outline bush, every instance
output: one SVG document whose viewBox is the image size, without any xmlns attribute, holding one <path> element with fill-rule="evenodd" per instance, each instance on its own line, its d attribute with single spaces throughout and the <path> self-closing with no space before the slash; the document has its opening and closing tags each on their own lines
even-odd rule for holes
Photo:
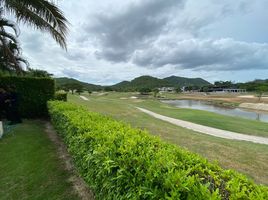
<svg viewBox="0 0 268 200">
<path fill-rule="evenodd" d="M 148 94 L 152 91 L 151 90 L 150 88 L 141 88 L 139 91 L 141 95 L 150 95 Z"/>
<path fill-rule="evenodd" d="M 60 101 L 65 101 L 66 103 L 67 99 L 67 93 L 63 91 L 57 91 L 55 94 L 55 95 L 54 99 Z"/>
<path fill-rule="evenodd" d="M 19 111 L 22 117 L 31 118 L 39 117 L 43 117 L 48 115 L 47 108 L 47 101 L 54 98 L 55 88 L 55 84 L 53 79 L 49 78 L 33 78 L 27 77 L 7 76 L 0 76 L 0 87 L 6 88 L 9 86 L 15 86 L 17 92 L 19 96 Z"/>
<path fill-rule="evenodd" d="M 251 180 L 248 180 L 245 176 L 231 170 L 224 170 L 217 165 L 209 163 L 207 160 L 174 145 L 168 144 L 155 137 L 151 136 L 145 131 L 131 128 L 130 126 L 99 114 L 89 112 L 86 108 L 80 107 L 70 103 L 58 102 L 49 102 L 49 110 L 53 124 L 57 130 L 63 137 L 81 175 L 94 191 L 97 199 L 123 200 L 128 199 L 196 199 L 204 200 L 209 199 L 268 199 L 268 193 L 267 187 L 254 184 Z"/>
</svg>

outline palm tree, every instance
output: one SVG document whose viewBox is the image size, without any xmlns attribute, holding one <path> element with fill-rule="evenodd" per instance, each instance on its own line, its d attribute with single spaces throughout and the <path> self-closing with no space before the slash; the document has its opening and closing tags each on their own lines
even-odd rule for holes
<svg viewBox="0 0 268 200">
<path fill-rule="evenodd" d="M 18 21 L 18 22 L 22 22 L 29 25 L 34 27 L 40 30 L 49 32 L 56 41 L 61 47 L 65 49 L 67 48 L 66 43 L 66 35 L 68 30 L 67 26 L 68 22 L 64 16 L 62 11 L 56 6 L 53 0 L 0 0 L 0 7 L 4 8 L 5 11 L 14 15 Z"/>
<path fill-rule="evenodd" d="M 18 72 L 21 71 L 21 67 L 19 61 L 19 56 L 20 52 L 17 39 L 18 31 L 18 30 L 15 24 L 8 20 L 3 18 L 1 10 L 0 11 L 0 62 L 1 68 L 8 70 L 14 69 Z M 6 27 L 13 29 L 14 33 L 14 35 L 6 31 Z"/>
</svg>

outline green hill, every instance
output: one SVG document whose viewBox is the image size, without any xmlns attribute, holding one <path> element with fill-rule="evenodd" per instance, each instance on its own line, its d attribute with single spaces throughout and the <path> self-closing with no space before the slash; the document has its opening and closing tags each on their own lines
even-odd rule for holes
<svg viewBox="0 0 268 200">
<path fill-rule="evenodd" d="M 136 78 L 129 82 L 130 81 L 124 81 L 112 86 L 113 89 L 120 91 L 133 91 L 138 90 L 142 88 L 147 88 L 152 89 L 160 87 L 173 87 L 178 88 L 176 87 L 191 86 L 202 86 L 209 85 L 211 84 L 207 81 L 201 78 L 188 78 L 182 77 L 172 76 L 162 79 L 157 78 L 150 76 L 142 76 L 137 78 Z"/>
<path fill-rule="evenodd" d="M 94 91 L 98 91 L 103 89 L 103 87 L 99 85 L 96 85 L 83 82 L 80 81 L 72 78 L 62 77 L 60 78 L 55 78 L 56 86 L 58 88 L 66 84 L 71 84 L 75 83 L 76 84 L 80 84 L 85 88 L 83 89 Z"/>
<path fill-rule="evenodd" d="M 113 89 L 121 91 L 133 91 L 138 90 L 142 88 L 146 88 L 153 89 L 159 87 L 167 87 L 172 86 L 168 81 L 161 79 L 156 78 L 151 76 L 143 76 L 136 78 L 129 82 L 128 81 L 124 81 L 112 86 Z"/>
<path fill-rule="evenodd" d="M 141 89 L 142 88 L 147 88 L 152 89 L 162 87 L 173 87 L 178 88 L 176 87 L 191 86 L 201 86 L 210 85 L 210 83 L 205 80 L 201 78 L 188 78 L 182 77 L 172 76 L 162 79 L 150 76 L 141 76 L 136 78 L 131 81 L 123 81 L 114 85 L 108 87 L 110 88 L 117 91 L 136 91 Z M 55 78 L 56 82 L 56 87 L 61 87 L 62 85 L 69 84 L 77 83 L 82 85 L 86 90 L 97 91 L 105 89 L 105 87 L 103 86 L 91 84 L 83 82 L 77 80 L 72 78 L 63 77 L 61 78 Z"/>
<path fill-rule="evenodd" d="M 191 86 L 203 86 L 210 85 L 212 84 L 207 81 L 201 78 L 189 78 L 173 76 L 172 76 L 162 79 L 165 80 L 171 84 L 172 85 L 176 87 Z"/>
</svg>

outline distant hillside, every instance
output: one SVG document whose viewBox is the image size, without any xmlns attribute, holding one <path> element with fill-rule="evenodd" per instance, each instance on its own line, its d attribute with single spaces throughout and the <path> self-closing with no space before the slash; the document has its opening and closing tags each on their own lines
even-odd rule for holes
<svg viewBox="0 0 268 200">
<path fill-rule="evenodd" d="M 138 90 L 142 88 L 148 88 L 153 89 L 159 87 L 165 87 L 172 86 L 170 83 L 165 80 L 156 78 L 151 76 L 143 76 L 136 78 L 129 82 L 128 81 L 124 81 L 112 86 L 113 89 L 121 91 L 129 91 L 129 90 L 133 91 Z"/>
<path fill-rule="evenodd" d="M 85 88 L 83 89 L 94 91 L 102 90 L 103 88 L 102 86 L 98 85 L 91 84 L 83 82 L 77 80 L 72 78 L 62 77 L 60 78 L 55 78 L 56 83 L 56 87 L 59 87 L 63 85 L 68 84 L 76 83 L 80 84 Z"/>
<path fill-rule="evenodd" d="M 152 89 L 162 87 L 172 87 L 195 86 L 201 86 L 210 85 L 210 83 L 203 79 L 199 78 L 188 78 L 173 76 L 162 79 L 150 76 L 141 76 L 136 78 L 131 81 L 123 81 L 117 84 L 108 87 L 114 90 L 119 91 L 136 91 L 141 89 L 142 88 L 147 88 Z M 78 83 L 82 85 L 86 90 L 97 91 L 105 89 L 106 87 L 98 85 L 91 84 L 83 82 L 77 80 L 72 78 L 63 77 L 61 78 L 55 78 L 56 82 L 56 87 L 59 87 L 66 84 L 74 83 Z"/>
<path fill-rule="evenodd" d="M 171 85 L 179 87 L 188 86 L 203 86 L 210 85 L 212 84 L 207 81 L 201 78 L 188 78 L 175 76 L 172 76 L 162 79 L 165 80 L 171 84 Z"/>
</svg>

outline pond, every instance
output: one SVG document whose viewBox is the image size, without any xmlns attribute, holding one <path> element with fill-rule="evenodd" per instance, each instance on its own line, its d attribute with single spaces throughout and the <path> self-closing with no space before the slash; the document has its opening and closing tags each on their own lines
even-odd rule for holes
<svg viewBox="0 0 268 200">
<path fill-rule="evenodd" d="M 205 101 L 193 100 L 164 100 L 166 101 L 162 101 L 162 102 L 181 108 L 188 108 L 192 109 L 203 110 L 220 114 L 225 115 L 231 116 L 240 117 L 248 119 L 256 120 L 264 122 L 268 122 L 268 112 L 262 112 L 249 110 L 245 110 L 240 108 L 232 108 L 217 106 Z"/>
</svg>

